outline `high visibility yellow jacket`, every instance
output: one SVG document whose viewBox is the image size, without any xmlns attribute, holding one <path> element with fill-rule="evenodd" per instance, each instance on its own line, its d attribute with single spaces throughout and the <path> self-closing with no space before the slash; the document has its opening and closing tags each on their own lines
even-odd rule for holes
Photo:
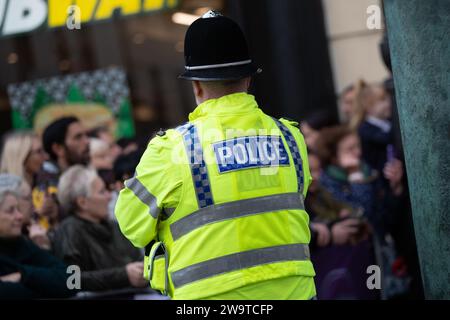
<svg viewBox="0 0 450 320">
<path fill-rule="evenodd" d="M 189 122 L 177 128 L 161 133 L 151 140 L 136 170 L 135 176 L 125 182 L 125 188 L 121 191 L 115 210 L 115 214 L 124 235 L 137 247 L 148 247 L 145 275 L 149 277 L 152 287 L 163 291 L 175 299 L 200 299 L 227 293 L 239 288 L 265 281 L 294 276 L 309 278 L 313 284 L 314 269 L 309 258 L 309 218 L 304 208 L 304 198 L 312 179 L 309 170 L 306 147 L 302 135 L 293 122 L 283 119 L 277 120 L 263 113 L 252 96 L 245 93 L 237 93 L 203 102 L 189 116 Z M 315 293 L 314 285 L 310 285 L 300 298 L 310 299 Z"/>
</svg>

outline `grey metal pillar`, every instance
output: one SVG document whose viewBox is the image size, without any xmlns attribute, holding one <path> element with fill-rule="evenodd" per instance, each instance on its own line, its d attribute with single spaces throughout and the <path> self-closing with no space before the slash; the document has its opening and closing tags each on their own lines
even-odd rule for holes
<svg viewBox="0 0 450 320">
<path fill-rule="evenodd" d="M 399 112 L 413 212 L 414 225 L 426 299 L 450 299 L 450 100 L 450 0 L 384 0 L 384 4 L 391 55 L 396 94 Z"/>
</svg>

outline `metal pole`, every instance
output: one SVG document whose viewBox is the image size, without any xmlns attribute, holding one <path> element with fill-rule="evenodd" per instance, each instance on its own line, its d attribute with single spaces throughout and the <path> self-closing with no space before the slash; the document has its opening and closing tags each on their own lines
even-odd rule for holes
<svg viewBox="0 0 450 320">
<path fill-rule="evenodd" d="M 384 4 L 393 70 L 396 95 L 399 111 L 401 131 L 403 139 L 417 245 L 426 299 L 450 299 L 450 100 L 450 0 L 384 0 Z"/>
</svg>

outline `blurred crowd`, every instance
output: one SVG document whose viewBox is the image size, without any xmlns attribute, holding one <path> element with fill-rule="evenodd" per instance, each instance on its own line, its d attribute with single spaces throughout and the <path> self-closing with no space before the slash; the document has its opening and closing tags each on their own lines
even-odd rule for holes
<svg viewBox="0 0 450 320">
<path fill-rule="evenodd" d="M 0 168 L 0 298 L 62 298 L 80 295 L 80 289 L 85 292 L 101 292 L 149 287 L 143 278 L 143 252 L 135 248 L 122 235 L 114 218 L 115 201 L 124 181 L 132 176 L 141 156 L 138 144 L 132 139 L 121 139 L 116 141 L 107 128 L 100 127 L 87 131 L 76 117 L 65 117 L 56 120 L 45 129 L 41 137 L 31 132 L 15 132 L 5 135 L 3 139 Z M 80 271 L 79 275 L 69 273 L 67 267 L 75 264 Z"/>
<path fill-rule="evenodd" d="M 397 115 L 391 80 L 380 84 L 360 80 L 343 90 L 339 98 L 340 123 L 334 124 L 331 116 L 325 113 L 316 113 L 300 123 L 308 149 L 310 169 L 313 179 L 306 200 L 306 208 L 310 216 L 312 235 L 313 262 L 317 273 L 316 284 L 319 299 L 380 299 L 412 298 L 419 299 L 423 297 L 405 169 Z M 379 279 L 368 285 L 368 278 L 375 271 L 368 266 L 378 266 L 381 270 Z M 372 285 L 383 290 L 369 290 Z"/>
<path fill-rule="evenodd" d="M 135 248 L 122 236 L 113 214 L 115 202 L 125 180 L 131 178 L 142 154 L 142 148 L 132 139 L 115 140 L 107 128 L 100 127 L 87 131 L 76 117 L 64 117 L 50 124 L 40 137 L 31 132 L 13 132 L 3 137 L 0 167 L 0 298 L 65 298 L 80 294 L 80 290 L 71 290 L 67 284 L 72 280 L 66 266 L 75 265 L 80 267 L 82 291 L 97 292 L 135 288 L 149 288 L 143 277 L 143 252 Z M 313 180 L 306 199 L 306 208 L 310 216 L 312 257 L 317 274 L 316 283 L 319 299 L 368 299 L 421 298 L 420 275 L 418 267 L 403 157 L 395 114 L 395 102 L 388 84 L 371 84 L 360 80 L 343 91 L 338 99 L 342 123 L 336 124 L 330 115 L 322 112 L 313 114 L 299 124 L 309 150 L 309 163 Z M 381 290 L 369 290 L 367 284 L 367 267 L 373 265 L 381 267 Z"/>
</svg>

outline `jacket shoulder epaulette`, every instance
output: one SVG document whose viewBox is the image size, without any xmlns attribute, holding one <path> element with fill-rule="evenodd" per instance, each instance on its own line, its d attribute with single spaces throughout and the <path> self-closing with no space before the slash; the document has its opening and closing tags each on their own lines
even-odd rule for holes
<svg viewBox="0 0 450 320">
<path fill-rule="evenodd" d="M 283 120 L 287 121 L 289 124 L 298 128 L 299 128 L 299 122 L 291 118 L 286 117 L 282 117 L 281 119 L 280 117 L 280 121 Z"/>
<path fill-rule="evenodd" d="M 162 137 L 166 135 L 166 131 L 161 129 L 155 134 L 158 136 Z"/>
</svg>

